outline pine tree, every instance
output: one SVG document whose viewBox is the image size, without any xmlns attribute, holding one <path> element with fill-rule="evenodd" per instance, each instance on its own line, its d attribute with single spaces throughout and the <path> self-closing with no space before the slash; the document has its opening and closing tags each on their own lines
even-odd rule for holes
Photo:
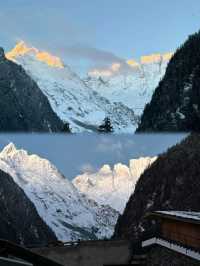
<svg viewBox="0 0 200 266">
<path fill-rule="evenodd" d="M 66 122 L 63 127 L 63 130 L 62 131 L 66 133 L 71 133 L 71 131 L 70 126 L 68 122 Z"/>
<path fill-rule="evenodd" d="M 109 117 L 105 117 L 104 121 L 103 119 L 103 124 L 100 125 L 98 129 L 99 132 L 109 133 L 113 132 L 113 128 L 111 124 L 111 121 Z"/>
</svg>

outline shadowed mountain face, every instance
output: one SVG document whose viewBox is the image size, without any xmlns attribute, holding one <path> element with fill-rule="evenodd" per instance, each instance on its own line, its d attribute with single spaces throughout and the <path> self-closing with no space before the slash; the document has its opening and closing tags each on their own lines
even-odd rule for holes
<svg viewBox="0 0 200 266">
<path fill-rule="evenodd" d="M 200 31 L 189 38 L 176 52 L 169 63 L 164 77 L 154 92 L 151 102 L 147 104 L 141 119 L 141 122 L 137 130 L 139 132 L 179 131 L 200 131 L 200 79 Z"/>
<path fill-rule="evenodd" d="M 43 221 L 38 214 L 33 204 L 25 194 L 21 188 L 17 185 L 9 175 L 4 172 L 0 170 L 0 184 L 1 182 L 0 191 L 0 238 L 9 240 L 19 244 L 26 245 L 32 245 L 39 244 L 44 245 L 49 242 L 56 241 L 56 237 L 49 227 Z"/>
<path fill-rule="evenodd" d="M 130 197 L 123 215 L 118 220 L 115 230 L 114 238 L 136 238 L 144 230 L 150 229 L 151 225 L 146 221 L 144 217 L 147 212 L 159 210 L 169 210 L 192 211 L 200 211 L 200 167 L 199 169 L 200 161 L 200 134 L 196 134 L 190 136 L 179 144 L 170 149 L 156 160 L 141 176 L 136 186 L 134 194 Z"/>
<path fill-rule="evenodd" d="M 2 48 L 0 48 L 0 131 L 8 132 L 9 131 L 21 131 L 28 132 L 26 131 L 49 132 L 55 132 L 60 131 L 64 127 L 62 122 L 53 111 L 49 103 L 47 98 L 41 91 L 35 82 L 30 78 L 22 67 L 18 65 L 13 62 L 6 59 Z"/>
</svg>

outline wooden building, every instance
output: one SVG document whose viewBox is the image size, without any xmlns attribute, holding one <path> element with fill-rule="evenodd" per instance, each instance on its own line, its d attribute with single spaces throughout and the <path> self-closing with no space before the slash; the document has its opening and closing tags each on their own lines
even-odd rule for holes
<svg viewBox="0 0 200 266">
<path fill-rule="evenodd" d="M 150 213 L 148 217 L 156 221 L 158 228 L 159 237 L 160 237 L 167 240 L 173 241 L 188 247 L 200 250 L 200 213 L 198 212 L 173 211 L 159 211 L 155 212 Z"/>
<path fill-rule="evenodd" d="M 147 254 L 146 265 L 155 265 L 166 266 L 170 265 L 185 266 L 189 265 L 194 266 L 200 265 L 200 212 L 173 211 L 157 211 L 147 214 L 147 218 L 150 219 L 153 226 L 155 230 L 146 238 L 142 239 L 142 250 Z"/>
</svg>

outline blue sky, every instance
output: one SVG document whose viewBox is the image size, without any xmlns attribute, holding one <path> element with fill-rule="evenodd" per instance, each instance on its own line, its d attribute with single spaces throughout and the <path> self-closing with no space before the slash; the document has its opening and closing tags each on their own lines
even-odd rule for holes
<svg viewBox="0 0 200 266">
<path fill-rule="evenodd" d="M 174 51 L 189 35 L 200 29 L 200 0 L 194 0 L 102 0 L 47 0 L 43 1 L 39 0 L 1 0 L 0 19 L 1 45 L 8 49 L 12 47 L 17 40 L 23 39 L 40 48 L 50 50 L 64 57 L 65 61 L 70 62 L 75 65 L 83 65 L 87 62 L 93 65 L 107 64 L 113 61 L 117 58 L 127 59 L 133 57 L 137 59 L 142 55 L 158 52 L 163 52 Z"/>
</svg>

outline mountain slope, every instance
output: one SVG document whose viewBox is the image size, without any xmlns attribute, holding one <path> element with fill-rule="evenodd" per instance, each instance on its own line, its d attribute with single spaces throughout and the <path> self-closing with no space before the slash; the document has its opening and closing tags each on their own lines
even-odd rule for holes
<svg viewBox="0 0 200 266">
<path fill-rule="evenodd" d="M 2 48 L 0 48 L 0 131 L 25 131 L 47 131 L 45 132 L 53 131 L 59 131 L 63 128 L 63 124 L 56 114 L 52 110 L 47 98 L 40 90 L 36 83 L 28 76 L 22 67 L 18 65 L 13 62 L 6 59 Z"/>
<path fill-rule="evenodd" d="M 29 155 L 25 150 L 17 150 L 15 146 L 11 142 L 0 154 L 0 169 L 10 174 L 16 183 L 23 189 L 27 196 L 34 204 L 39 214 L 43 219 L 55 233 L 58 239 L 66 241 L 70 240 L 98 238 L 103 237 L 109 237 L 113 232 L 118 215 L 118 213 L 108 206 L 101 206 L 86 197 L 81 195 L 71 182 L 66 179 L 48 160 L 43 159 L 36 155 Z"/>
<path fill-rule="evenodd" d="M 71 70 L 69 66 L 63 64 L 60 58 L 51 55 L 46 52 L 42 52 L 35 48 L 31 47 L 30 48 L 23 42 L 19 42 L 13 50 L 6 54 L 8 58 L 23 66 L 29 75 L 35 80 L 42 91 L 48 98 L 53 109 L 62 120 L 70 123 L 73 132 L 79 132 L 89 130 L 89 131 L 94 130 L 95 131 L 105 117 L 110 117 L 115 132 L 129 131 L 134 132 L 138 120 L 133 111 L 133 110 L 121 103 L 115 103 L 102 96 L 96 91 L 95 91 L 84 82 L 76 73 Z"/>
<path fill-rule="evenodd" d="M 191 131 L 195 130 L 199 131 L 200 127 L 200 99 L 199 95 L 200 77 L 200 32 L 190 36 L 188 39 L 176 52 L 169 63 L 164 78 L 159 84 L 154 93 L 151 102 L 146 106 L 140 122 L 137 132 L 148 131 Z"/>
<path fill-rule="evenodd" d="M 147 212 L 159 210 L 200 211 L 200 204 L 199 206 L 200 198 L 200 156 L 199 152 L 200 148 L 200 135 L 196 134 L 188 137 L 179 144 L 171 148 L 165 153 L 158 157 L 158 158 L 141 176 L 135 188 L 135 191 L 131 197 L 122 216 L 118 220 L 115 230 L 114 238 L 134 238 L 141 234 L 145 230 L 149 230 L 152 224 L 148 224 L 144 217 Z"/>
<path fill-rule="evenodd" d="M 162 78 L 164 76 L 167 65 L 169 61 L 172 56 L 172 52 L 167 54 L 156 54 L 142 57 L 139 63 L 132 60 L 128 60 L 127 64 L 130 68 L 126 71 L 121 71 L 121 66 L 112 73 L 108 72 L 95 70 L 88 73 L 88 76 L 85 80 L 86 84 L 105 97 L 114 102 L 121 102 L 130 108 L 134 110 L 135 114 L 141 115 L 145 106 L 150 100 L 153 93 L 159 82 Z"/>
<path fill-rule="evenodd" d="M 109 165 L 105 165 L 96 173 L 87 173 L 78 176 L 73 180 L 73 184 L 83 193 L 88 197 L 94 200 L 100 204 L 107 204 L 121 213 L 122 213 L 128 200 L 130 196 L 134 190 L 135 184 L 142 173 L 147 168 L 156 160 L 156 157 L 146 157 L 144 158 L 134 159 L 130 161 L 129 167 L 120 163 L 114 165 L 113 170 Z"/>
<path fill-rule="evenodd" d="M 0 191 L 0 214 L 1 212 L 0 221 L 0 238 L 9 240 L 19 244 L 26 245 L 33 245 L 38 244 L 45 245 L 50 242 L 56 241 L 55 235 L 43 221 L 38 214 L 33 204 L 28 198 L 23 191 L 13 180 L 11 176 L 0 170 L 0 184 L 1 182 Z"/>
</svg>

